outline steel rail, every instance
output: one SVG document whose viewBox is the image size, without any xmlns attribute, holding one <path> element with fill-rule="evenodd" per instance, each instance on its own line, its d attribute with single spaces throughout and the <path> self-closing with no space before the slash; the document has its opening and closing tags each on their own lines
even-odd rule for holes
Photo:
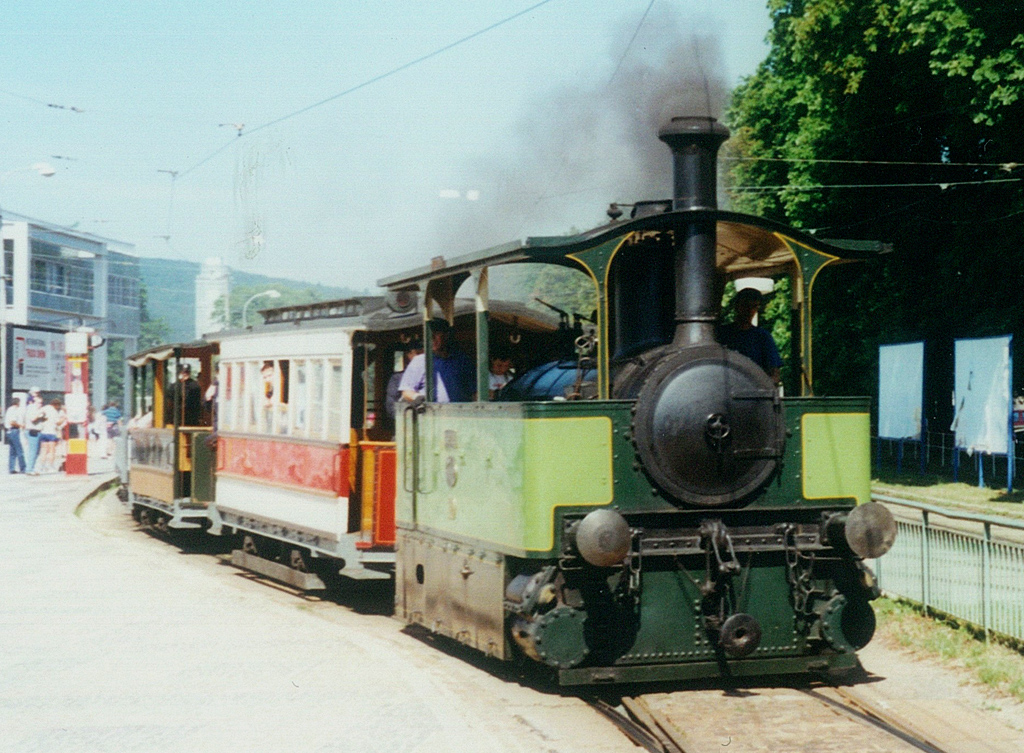
<svg viewBox="0 0 1024 753">
<path fill-rule="evenodd" d="M 831 686 L 827 689 L 834 691 L 839 699 L 831 698 L 816 689 L 801 689 L 801 691 L 831 708 L 841 712 L 852 719 L 866 722 L 888 733 L 926 753 L 948 753 L 946 749 L 925 733 L 906 720 L 885 710 L 842 687 Z"/>
<path fill-rule="evenodd" d="M 677 753 L 664 747 L 659 739 L 644 725 L 622 714 L 605 701 L 595 698 L 584 698 L 583 700 L 595 710 L 610 721 L 636 745 L 643 748 L 651 753 Z"/>
<path fill-rule="evenodd" d="M 641 695 L 635 698 L 622 697 L 622 705 L 633 718 L 646 727 L 661 741 L 666 753 L 695 753 L 694 748 L 681 738 L 678 731 L 662 713 L 650 707 Z"/>
</svg>

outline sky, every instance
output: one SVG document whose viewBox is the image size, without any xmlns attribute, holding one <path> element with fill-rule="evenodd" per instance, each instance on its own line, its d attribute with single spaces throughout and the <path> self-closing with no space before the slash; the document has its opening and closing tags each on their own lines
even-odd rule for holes
<svg viewBox="0 0 1024 753">
<path fill-rule="evenodd" d="M 8 3 L 0 20 L 0 208 L 126 243 L 136 255 L 197 261 L 216 256 L 238 270 L 365 290 L 379 279 L 423 265 L 437 255 L 450 257 L 533 235 L 556 235 L 600 225 L 608 203 L 669 195 L 668 150 L 655 138 L 658 123 L 674 112 L 721 115 L 727 91 L 763 60 L 770 23 L 765 0 L 452 0 L 443 4 L 409 0 L 255 0 L 185 1 L 50 0 L 45 3 Z M 44 161 L 57 172 L 47 179 L 27 168 Z"/>
</svg>

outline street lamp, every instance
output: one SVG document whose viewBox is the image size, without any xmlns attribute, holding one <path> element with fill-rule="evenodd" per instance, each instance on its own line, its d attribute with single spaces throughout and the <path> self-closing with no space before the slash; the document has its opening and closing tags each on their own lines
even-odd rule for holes
<svg viewBox="0 0 1024 753">
<path fill-rule="evenodd" d="M 8 278 L 13 279 L 13 269 L 9 273 L 6 269 L 6 255 L 3 245 L 3 224 L 2 209 L 0 209 L 0 412 L 6 409 L 8 403 L 7 388 L 7 372 L 9 368 L 7 349 L 7 301 L 6 290 Z M 52 177 L 56 171 L 49 163 L 39 162 L 28 167 L 11 169 L 0 174 L 0 188 L 4 179 L 11 174 L 24 171 L 34 171 L 43 177 Z"/>
<path fill-rule="evenodd" d="M 243 306 L 242 313 L 242 324 L 243 328 L 247 328 L 247 308 L 251 302 L 260 297 L 267 297 L 276 299 L 281 297 L 281 293 L 276 290 L 268 290 L 256 294 L 250 297 Z"/>
</svg>

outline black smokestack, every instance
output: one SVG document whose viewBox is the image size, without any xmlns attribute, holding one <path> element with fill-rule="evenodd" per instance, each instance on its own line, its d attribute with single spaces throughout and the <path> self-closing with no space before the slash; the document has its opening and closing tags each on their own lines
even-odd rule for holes
<svg viewBox="0 0 1024 753">
<path fill-rule="evenodd" d="M 713 219 L 697 218 L 676 230 L 676 325 L 675 344 L 682 346 L 714 341 L 714 325 L 717 315 L 717 303 L 714 299 L 716 259 L 716 225 Z M 728 129 L 711 117 L 675 117 L 659 130 L 659 138 L 668 144 L 673 154 L 674 182 L 673 210 L 717 209 L 717 151 L 729 135 Z"/>
</svg>

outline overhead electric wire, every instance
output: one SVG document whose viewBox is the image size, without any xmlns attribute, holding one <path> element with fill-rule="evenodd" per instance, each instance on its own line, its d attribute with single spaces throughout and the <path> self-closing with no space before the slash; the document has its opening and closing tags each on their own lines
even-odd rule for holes
<svg viewBox="0 0 1024 753">
<path fill-rule="evenodd" d="M 1009 171 L 1021 166 L 1022 163 L 1015 162 L 993 163 L 961 162 L 927 162 L 905 161 L 865 160 L 841 159 L 789 158 L 757 157 L 724 157 L 723 161 L 742 162 L 753 161 L 816 164 L 882 165 L 895 166 L 931 166 L 954 167 L 982 167 L 997 168 L 1005 171 Z"/>
<path fill-rule="evenodd" d="M 609 86 L 613 80 L 614 81 L 634 42 L 639 33 L 641 28 L 656 0 L 650 0 L 650 1 L 622 54 L 608 82 Z"/>
<path fill-rule="evenodd" d="M 728 187 L 727 190 L 735 192 L 752 193 L 772 191 L 803 191 L 829 189 L 859 189 L 882 188 L 913 188 L 934 187 L 945 188 L 954 186 L 1000 184 L 1005 183 L 1021 183 L 1024 178 L 1000 178 L 996 179 L 969 181 L 944 181 L 913 183 L 867 184 L 821 184 L 799 185 L 739 186 Z"/>
<path fill-rule="evenodd" d="M 205 164 L 240 139 L 298 116 L 360 90 L 444 53 L 464 43 L 500 27 L 553 1 L 554 0 L 542 0 L 529 7 L 424 55 L 368 79 L 341 92 L 245 131 L 239 131 L 238 135 L 191 167 L 179 173 L 179 178 L 187 175 Z"/>
</svg>

